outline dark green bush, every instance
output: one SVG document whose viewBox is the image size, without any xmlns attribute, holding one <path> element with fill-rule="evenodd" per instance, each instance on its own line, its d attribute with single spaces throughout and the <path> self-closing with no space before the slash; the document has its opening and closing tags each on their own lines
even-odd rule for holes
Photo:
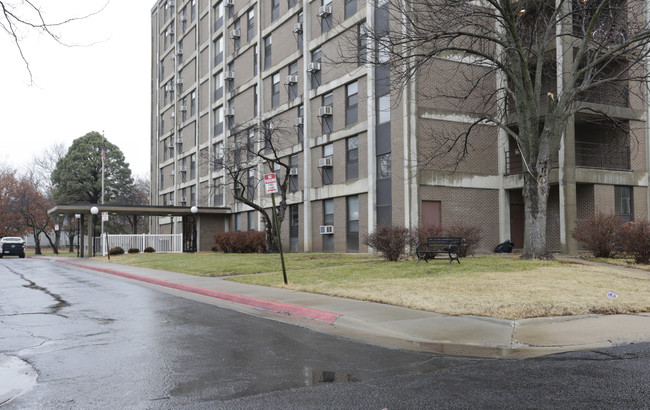
<svg viewBox="0 0 650 410">
<path fill-rule="evenodd" d="M 118 246 L 118 247 L 111 248 L 109 251 L 109 255 L 113 256 L 116 255 L 122 255 L 125 253 L 124 249 Z"/>
<path fill-rule="evenodd" d="M 628 254 L 634 257 L 636 263 L 643 264 L 650 264 L 650 222 L 646 219 L 637 221 L 626 223 L 622 228 L 621 236 L 623 251 Z"/>
<path fill-rule="evenodd" d="M 139 248 L 130 248 L 128 251 L 129 254 L 136 254 L 140 253 L 140 252 Z"/>
<path fill-rule="evenodd" d="M 453 237 L 459 237 L 463 238 L 463 241 L 459 255 L 461 257 L 465 257 L 468 255 L 473 255 L 477 245 L 480 241 L 482 236 L 481 235 L 482 229 L 478 226 L 458 224 L 459 225 L 453 225 L 443 228 L 444 236 Z"/>
<path fill-rule="evenodd" d="M 146 247 L 143 252 L 146 253 L 155 253 L 155 249 L 152 247 Z"/>
</svg>

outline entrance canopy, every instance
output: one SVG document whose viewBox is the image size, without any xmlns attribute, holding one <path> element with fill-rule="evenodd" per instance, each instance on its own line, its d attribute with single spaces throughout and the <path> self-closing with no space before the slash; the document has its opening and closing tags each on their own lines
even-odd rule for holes
<svg viewBox="0 0 650 410">
<path fill-rule="evenodd" d="M 107 212 L 111 215 L 126 215 L 149 216 L 185 216 L 192 215 L 191 207 L 161 206 L 135 205 L 90 204 L 58 204 L 53 208 L 47 211 L 49 215 L 58 215 L 91 214 L 91 208 L 97 207 L 100 215 L 103 212 Z M 195 215 L 226 215 L 230 213 L 230 207 L 197 207 L 198 211 Z"/>
</svg>

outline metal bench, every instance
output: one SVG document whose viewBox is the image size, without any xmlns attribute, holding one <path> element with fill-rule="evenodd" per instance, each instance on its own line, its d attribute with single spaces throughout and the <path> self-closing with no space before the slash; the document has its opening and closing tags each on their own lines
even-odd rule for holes
<svg viewBox="0 0 650 410">
<path fill-rule="evenodd" d="M 417 264 L 421 259 L 428 263 L 428 259 L 434 259 L 437 254 L 448 254 L 449 260 L 449 265 L 454 260 L 460 263 L 459 259 L 463 238 L 459 237 L 429 237 L 425 243 L 418 244 L 416 248 Z"/>
</svg>

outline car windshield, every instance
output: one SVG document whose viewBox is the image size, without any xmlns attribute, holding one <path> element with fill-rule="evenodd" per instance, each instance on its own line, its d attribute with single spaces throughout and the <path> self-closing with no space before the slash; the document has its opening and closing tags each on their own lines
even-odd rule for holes
<svg viewBox="0 0 650 410">
<path fill-rule="evenodd" d="M 16 237 L 6 237 L 1 239 L 2 242 L 22 242 L 24 241 L 20 238 Z"/>
</svg>

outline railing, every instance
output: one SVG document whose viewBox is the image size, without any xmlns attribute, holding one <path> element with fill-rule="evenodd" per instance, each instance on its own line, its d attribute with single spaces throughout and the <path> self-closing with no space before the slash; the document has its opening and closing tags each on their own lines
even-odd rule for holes
<svg viewBox="0 0 650 410">
<path fill-rule="evenodd" d="M 576 160 L 576 166 L 580 167 L 606 169 L 613 170 L 631 170 L 630 151 L 630 146 L 625 146 L 585 142 L 575 142 Z"/>
<path fill-rule="evenodd" d="M 182 246 L 182 234 L 148 234 L 126 235 L 117 235 L 107 234 L 107 243 L 104 237 L 99 238 L 95 238 L 96 242 L 96 251 L 98 254 L 101 250 L 104 255 L 111 249 L 119 246 L 127 253 L 130 248 L 136 248 L 143 252 L 146 248 L 151 247 L 158 253 L 181 253 L 183 249 Z"/>
<path fill-rule="evenodd" d="M 631 170 L 630 147 L 626 145 L 625 146 L 606 144 L 587 142 L 575 142 L 575 152 L 576 166 L 584 168 L 593 168 L 613 170 Z M 506 151 L 506 174 L 517 174 L 523 172 L 524 168 L 524 164 L 519 149 Z M 552 166 L 558 167 L 558 161 L 553 159 Z"/>
</svg>

